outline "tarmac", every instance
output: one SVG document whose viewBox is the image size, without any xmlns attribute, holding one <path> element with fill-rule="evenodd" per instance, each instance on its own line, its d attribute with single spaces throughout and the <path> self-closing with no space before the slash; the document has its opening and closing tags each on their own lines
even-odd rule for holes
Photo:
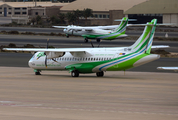
<svg viewBox="0 0 178 120">
<path fill-rule="evenodd" d="M 80 77 L 74 78 L 66 71 L 44 71 L 41 76 L 36 76 L 31 68 L 23 67 L 0 67 L 0 119 L 3 120 L 178 120 L 178 73 L 133 72 L 129 71 L 125 73 L 121 71 L 113 72 L 106 72 L 104 77 L 98 77 L 94 74 L 81 74 Z"/>
</svg>

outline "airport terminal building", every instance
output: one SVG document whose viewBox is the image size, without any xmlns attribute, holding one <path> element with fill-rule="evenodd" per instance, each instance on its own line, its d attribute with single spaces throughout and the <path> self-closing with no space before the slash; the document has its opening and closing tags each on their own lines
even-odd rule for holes
<svg viewBox="0 0 178 120">
<path fill-rule="evenodd" d="M 59 12 L 64 13 L 71 12 L 78 9 L 81 10 L 85 10 L 83 9 L 89 8 L 93 10 L 93 17 L 89 17 L 88 20 L 88 25 L 111 25 L 118 24 L 118 22 L 113 21 L 116 19 L 120 19 L 125 16 L 129 17 L 131 19 L 137 19 L 137 22 L 133 22 L 136 23 L 145 23 L 155 18 L 158 19 L 158 23 L 174 23 L 177 27 L 178 25 L 178 0 L 135 0 L 131 2 L 130 0 L 80 0 L 76 0 L 76 1 L 69 3 L 65 3 L 57 2 L 59 3 L 47 2 L 36 2 L 38 3 L 32 2 L 0 2 L 0 17 L 12 17 L 12 19 L 20 19 L 19 21 L 23 22 L 22 18 L 23 19 L 29 19 L 35 16 L 35 15 L 39 15 L 43 17 L 44 18 L 49 17 L 53 15 L 57 15 Z"/>
</svg>

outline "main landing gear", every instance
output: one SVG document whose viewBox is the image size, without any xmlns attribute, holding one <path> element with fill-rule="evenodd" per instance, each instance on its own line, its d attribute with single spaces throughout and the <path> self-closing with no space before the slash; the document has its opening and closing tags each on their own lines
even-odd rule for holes
<svg viewBox="0 0 178 120">
<path fill-rule="evenodd" d="M 74 77 L 79 77 L 79 71 L 78 70 L 74 70 L 71 72 L 71 76 Z M 104 76 L 104 72 L 102 70 L 101 72 L 97 72 L 96 75 L 98 77 L 103 77 Z"/>
<path fill-rule="evenodd" d="M 86 43 L 88 43 L 88 38 L 85 38 L 84 41 Z M 98 39 L 95 40 L 98 42 L 102 41 L 98 38 Z"/>
<path fill-rule="evenodd" d="M 101 72 L 97 72 L 96 75 L 98 77 L 103 77 L 104 76 L 104 72 L 102 70 Z"/>
<path fill-rule="evenodd" d="M 100 39 L 95 40 L 98 42 L 100 42 Z"/>
</svg>

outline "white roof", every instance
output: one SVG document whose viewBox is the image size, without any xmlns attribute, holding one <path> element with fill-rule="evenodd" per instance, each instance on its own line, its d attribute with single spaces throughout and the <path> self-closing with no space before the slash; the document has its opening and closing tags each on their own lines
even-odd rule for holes
<svg viewBox="0 0 178 120">
<path fill-rule="evenodd" d="M 122 10 L 126 11 L 127 10 L 135 5 L 139 4 L 148 0 L 77 0 L 61 8 L 61 10 L 78 10 L 76 9 L 83 10 L 85 8 L 89 8 L 93 10 L 94 11 L 102 11 L 117 10 Z"/>
</svg>

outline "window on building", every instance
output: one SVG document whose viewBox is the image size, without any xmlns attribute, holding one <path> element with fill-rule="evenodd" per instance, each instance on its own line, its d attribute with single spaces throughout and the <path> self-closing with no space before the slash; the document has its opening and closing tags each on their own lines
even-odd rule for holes
<svg viewBox="0 0 178 120">
<path fill-rule="evenodd" d="M 1 12 L 0 12 L 1 15 L 3 13 Z"/>
<path fill-rule="evenodd" d="M 98 18 L 98 15 L 97 14 L 93 15 L 96 17 L 94 18 Z"/>
<path fill-rule="evenodd" d="M 1 7 L 0 7 L 1 10 L 3 8 Z"/>
<path fill-rule="evenodd" d="M 20 8 L 13 8 L 16 10 L 20 10 Z"/>
<path fill-rule="evenodd" d="M 13 14 L 18 15 L 20 14 L 20 12 L 16 12 Z"/>
<path fill-rule="evenodd" d="M 102 18 L 102 15 L 100 13 L 99 18 Z"/>
<path fill-rule="evenodd" d="M 38 15 L 38 12 L 35 12 L 35 15 Z"/>
<path fill-rule="evenodd" d="M 9 8 L 10 11 L 12 8 Z"/>
<path fill-rule="evenodd" d="M 107 18 L 110 18 L 110 15 L 107 15 Z"/>
<path fill-rule="evenodd" d="M 106 18 L 106 15 L 103 15 L 103 18 Z"/>
<path fill-rule="evenodd" d="M 21 9 L 26 10 L 28 8 L 23 8 Z"/>
<path fill-rule="evenodd" d="M 23 15 L 28 13 L 26 12 L 22 12 Z"/>
<path fill-rule="evenodd" d="M 8 14 L 11 14 L 11 12 L 8 12 Z"/>
</svg>

